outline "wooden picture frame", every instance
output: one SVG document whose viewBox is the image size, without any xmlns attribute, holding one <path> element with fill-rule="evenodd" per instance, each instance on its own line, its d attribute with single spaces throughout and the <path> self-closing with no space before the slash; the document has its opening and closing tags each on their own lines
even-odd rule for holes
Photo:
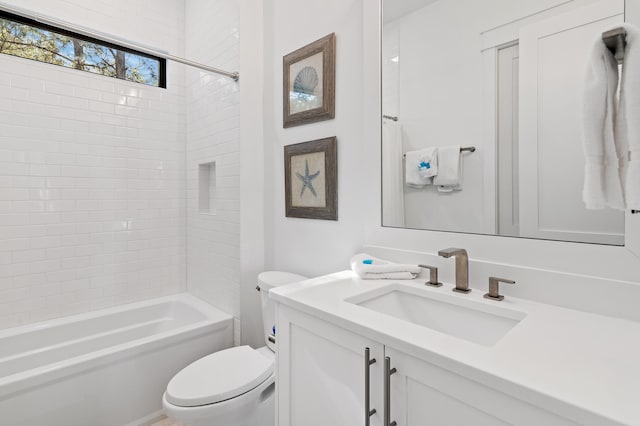
<svg viewBox="0 0 640 426">
<path fill-rule="evenodd" d="M 338 195 L 337 190 L 337 137 L 328 138 L 290 145 L 284 147 L 285 175 L 285 191 L 286 217 L 291 217 L 328 220 L 337 220 Z"/>
<path fill-rule="evenodd" d="M 336 41 L 335 33 L 332 33 L 302 48 L 290 53 L 283 57 L 283 127 L 286 128 L 335 118 L 335 63 Z"/>
</svg>

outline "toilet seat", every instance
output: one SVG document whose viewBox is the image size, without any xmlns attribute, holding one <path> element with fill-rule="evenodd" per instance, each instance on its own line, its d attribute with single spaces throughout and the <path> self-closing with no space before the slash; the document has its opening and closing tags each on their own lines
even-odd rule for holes
<svg viewBox="0 0 640 426">
<path fill-rule="evenodd" d="M 198 360 L 189 365 L 175 375 L 168 385 L 165 395 L 167 402 L 179 407 L 193 407 L 218 403 L 241 395 L 255 388 L 272 375 L 274 370 L 274 362 L 249 346 L 240 346 L 219 351 Z"/>
</svg>

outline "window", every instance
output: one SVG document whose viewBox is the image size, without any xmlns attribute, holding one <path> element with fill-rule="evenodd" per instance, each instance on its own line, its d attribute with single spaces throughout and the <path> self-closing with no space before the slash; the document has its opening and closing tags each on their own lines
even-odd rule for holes
<svg viewBox="0 0 640 426">
<path fill-rule="evenodd" d="M 47 25 L 18 16 L 0 11 L 0 53 L 38 61 L 106 76 L 157 87 L 166 87 L 166 60 L 68 31 Z"/>
</svg>

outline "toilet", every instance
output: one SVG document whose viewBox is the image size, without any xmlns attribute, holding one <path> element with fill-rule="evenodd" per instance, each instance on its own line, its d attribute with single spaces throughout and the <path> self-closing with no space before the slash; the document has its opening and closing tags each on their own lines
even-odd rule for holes
<svg viewBox="0 0 640 426">
<path fill-rule="evenodd" d="M 188 426 L 220 425 L 231 426 L 273 426 L 275 422 L 275 376 L 274 372 L 275 356 L 275 306 L 267 296 L 271 288 L 305 280 L 307 277 L 285 272 L 270 271 L 261 273 L 258 277 L 258 289 L 261 294 L 263 324 L 266 346 L 256 349 L 246 346 L 235 347 L 216 352 L 197 360 L 180 371 L 171 379 L 163 396 L 163 408 L 165 415 Z"/>
</svg>

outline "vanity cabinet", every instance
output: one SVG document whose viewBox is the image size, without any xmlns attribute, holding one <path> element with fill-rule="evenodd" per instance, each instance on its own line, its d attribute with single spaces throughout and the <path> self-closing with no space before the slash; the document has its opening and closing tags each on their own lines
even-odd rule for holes
<svg viewBox="0 0 640 426">
<path fill-rule="evenodd" d="M 385 356 L 390 358 L 392 368 L 397 370 L 391 377 L 391 391 L 390 419 L 397 422 L 398 426 L 436 425 L 441 426 L 460 426 L 464 425 L 483 426 L 521 425 L 526 426 L 565 426 L 577 424 L 476 382 L 387 346 L 384 347 Z"/>
<path fill-rule="evenodd" d="M 280 306 L 278 310 L 277 323 L 277 384 L 277 426 L 347 426 L 364 425 L 365 397 L 365 349 L 369 348 L 370 358 L 376 361 L 369 366 L 371 394 L 370 407 L 378 412 L 382 413 L 382 393 L 377 390 L 382 389 L 382 371 L 383 345 L 349 332 L 293 310 Z M 375 413 L 371 418 L 370 426 L 382 426 L 381 416 Z"/>
<path fill-rule="evenodd" d="M 389 421 L 401 426 L 497 426 L 501 425 L 548 426 L 564 426 L 577 424 L 518 399 L 381 343 L 376 342 L 286 306 L 278 305 L 277 360 L 277 426 L 284 426 L 367 426 L 385 426 L 385 398 L 389 398 Z M 367 424 L 365 418 L 367 396 L 366 378 L 369 372 L 369 408 L 374 411 Z M 373 362 L 367 366 L 365 355 L 366 347 Z M 390 376 L 385 370 L 385 358 L 389 359 Z M 389 379 L 388 395 L 385 387 L 386 375 Z"/>
</svg>

